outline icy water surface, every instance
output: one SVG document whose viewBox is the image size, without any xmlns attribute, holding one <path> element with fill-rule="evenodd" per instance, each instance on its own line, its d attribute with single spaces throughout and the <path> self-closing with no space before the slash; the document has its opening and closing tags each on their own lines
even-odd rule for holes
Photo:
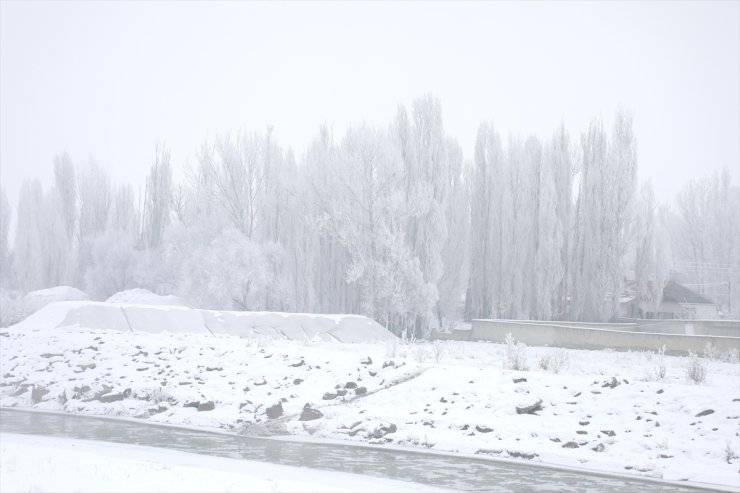
<svg viewBox="0 0 740 493">
<path fill-rule="evenodd" d="M 553 469 L 525 464 L 514 464 L 410 451 L 403 451 L 343 445 L 294 442 L 206 432 L 152 424 L 93 417 L 21 411 L 0 408 L 0 432 L 30 434 L 150 446 L 221 457 L 254 460 L 286 465 L 361 474 L 385 478 L 410 481 L 446 488 L 471 491 L 514 492 L 536 491 L 549 492 L 584 492 L 588 491 L 617 492 L 693 492 L 694 488 L 652 482 Z"/>
</svg>

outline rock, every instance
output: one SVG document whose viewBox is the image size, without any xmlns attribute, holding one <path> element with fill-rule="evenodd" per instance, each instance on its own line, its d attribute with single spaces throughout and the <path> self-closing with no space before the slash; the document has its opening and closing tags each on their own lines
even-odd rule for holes
<svg viewBox="0 0 740 493">
<path fill-rule="evenodd" d="M 355 389 L 357 388 L 357 384 L 354 382 L 347 382 L 344 386 L 344 388 L 349 389 Z"/>
<path fill-rule="evenodd" d="M 469 425 L 467 424 L 466 424 L 459 428 L 461 429 L 459 430 L 466 431 L 469 429 Z"/>
<path fill-rule="evenodd" d="M 561 441 L 558 437 L 550 439 L 551 441 L 556 443 L 560 443 Z"/>
<path fill-rule="evenodd" d="M 199 412 L 206 411 L 210 411 L 214 409 L 215 409 L 215 405 L 213 401 L 208 401 L 206 402 L 201 404 L 201 403 L 198 404 L 197 409 Z"/>
<path fill-rule="evenodd" d="M 252 405 L 252 402 L 248 400 L 247 401 L 240 403 L 239 407 L 239 411 L 248 405 Z"/>
<path fill-rule="evenodd" d="M 188 402 L 184 404 L 183 405 L 184 408 L 198 408 L 200 404 L 199 401 L 196 401 L 192 402 Z M 241 410 L 241 405 L 240 408 Z"/>
<path fill-rule="evenodd" d="M 485 426 L 476 425 L 476 431 L 478 431 L 480 433 L 489 433 L 493 431 L 494 430 Z"/>
<path fill-rule="evenodd" d="M 704 410 L 695 415 L 695 417 L 702 417 L 708 415 L 713 414 L 715 411 L 711 409 L 707 409 L 705 410 Z"/>
<path fill-rule="evenodd" d="M 383 362 L 382 368 L 391 367 L 395 367 L 395 365 L 394 361 L 390 360 Z"/>
<path fill-rule="evenodd" d="M 125 397 L 124 393 L 110 393 L 100 397 L 99 400 L 102 403 L 109 403 L 123 400 Z"/>
<path fill-rule="evenodd" d="M 336 393 L 336 395 L 342 397 L 340 396 L 345 396 L 347 394 L 347 390 L 345 389 L 338 389 Z"/>
<path fill-rule="evenodd" d="M 612 388 L 612 389 L 621 384 L 620 383 L 616 378 L 617 377 L 612 377 L 612 379 L 610 382 L 606 382 L 605 381 L 601 388 Z"/>
<path fill-rule="evenodd" d="M 15 397 L 19 396 L 28 391 L 28 387 L 32 386 L 30 385 L 32 384 L 27 384 L 23 383 L 25 384 L 20 384 L 16 390 L 16 391 L 11 394 L 11 397 Z"/>
<path fill-rule="evenodd" d="M 562 448 L 571 448 L 576 449 L 574 448 L 579 448 L 579 446 L 576 442 L 570 441 L 562 445 Z"/>
<path fill-rule="evenodd" d="M 206 371 L 210 372 L 213 371 L 223 371 L 223 368 L 221 367 L 208 367 L 207 365 L 206 370 Z"/>
<path fill-rule="evenodd" d="M 588 433 L 586 430 L 577 430 L 576 433 L 582 435 L 584 435 Z"/>
<path fill-rule="evenodd" d="M 443 397 L 440 400 L 441 403 L 446 403 L 449 401 Z"/>
<path fill-rule="evenodd" d="M 523 378 L 515 378 L 513 379 L 513 383 L 518 384 L 516 383 L 527 382 L 527 379 L 522 377 Z"/>
<path fill-rule="evenodd" d="M 322 400 L 332 400 L 336 398 L 338 394 L 334 393 L 327 392 L 323 395 Z"/>
<path fill-rule="evenodd" d="M 38 385 L 34 385 L 32 390 L 31 397 L 33 403 L 35 404 L 41 402 L 42 398 L 49 393 L 49 390 L 42 386 Z"/>
<path fill-rule="evenodd" d="M 365 365 L 369 365 L 372 364 L 372 360 L 368 355 L 368 357 L 362 360 L 361 359 L 361 364 Z"/>
<path fill-rule="evenodd" d="M 263 378 L 262 380 L 258 382 L 256 380 L 254 383 L 255 386 L 259 386 L 266 385 L 267 381 Z"/>
<path fill-rule="evenodd" d="M 288 366 L 295 367 L 299 367 L 304 365 L 305 363 L 305 362 L 302 358 L 299 362 L 292 364 L 291 364 Z"/>
<path fill-rule="evenodd" d="M 266 415 L 271 419 L 275 419 L 283 415 L 283 409 L 282 404 L 283 403 L 279 402 L 271 406 L 266 409 Z"/>
<path fill-rule="evenodd" d="M 302 412 L 299 418 L 299 421 L 306 421 L 315 420 L 324 416 L 319 410 L 312 408 L 310 404 L 305 404 Z"/>
<path fill-rule="evenodd" d="M 43 358 L 60 357 L 64 355 L 61 353 L 44 353 L 40 355 Z"/>
<path fill-rule="evenodd" d="M 510 451 L 508 450 L 506 451 L 509 456 L 513 458 L 522 458 L 530 460 L 535 458 L 539 456 L 538 454 L 534 453 L 529 454 L 527 453 L 516 451 Z"/>
<path fill-rule="evenodd" d="M 593 451 L 598 452 L 602 452 L 605 450 L 605 446 L 601 443 L 598 444 L 598 445 L 592 448 Z"/>
<path fill-rule="evenodd" d="M 579 421 L 579 425 L 582 426 L 586 426 L 590 424 L 590 422 L 588 421 Z"/>
<path fill-rule="evenodd" d="M 541 399 L 531 405 L 521 407 L 517 406 L 516 409 L 517 414 L 534 414 L 538 411 L 542 410 L 542 401 Z"/>
<path fill-rule="evenodd" d="M 364 395 L 368 392 L 367 391 L 366 387 L 362 386 L 355 389 L 355 394 L 358 395 Z"/>
<path fill-rule="evenodd" d="M 614 431 L 612 430 L 601 430 L 601 434 L 602 433 L 607 436 L 612 437 L 613 437 L 616 435 Z"/>
<path fill-rule="evenodd" d="M 665 391 L 663 389 L 659 389 L 657 392 L 657 394 L 661 394 Z"/>
<path fill-rule="evenodd" d="M 294 386 L 295 385 L 298 385 L 303 382 L 303 379 L 297 378 L 293 381 Z"/>
<path fill-rule="evenodd" d="M 371 377 L 375 377 L 377 375 L 377 371 L 371 370 L 368 371 L 368 372 Z"/>
</svg>

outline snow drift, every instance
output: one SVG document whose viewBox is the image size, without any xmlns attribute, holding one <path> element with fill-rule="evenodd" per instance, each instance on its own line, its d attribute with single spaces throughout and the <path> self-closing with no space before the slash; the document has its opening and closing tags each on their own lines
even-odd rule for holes
<svg viewBox="0 0 740 493">
<path fill-rule="evenodd" d="M 184 306 L 189 306 L 182 298 L 172 295 L 158 295 L 146 289 L 138 288 L 117 292 L 106 300 L 107 303 L 125 303 L 132 304 L 155 305 Z"/>
<path fill-rule="evenodd" d="M 296 340 L 317 340 L 354 343 L 361 342 L 393 340 L 395 336 L 376 322 L 366 317 L 357 315 L 325 315 L 272 312 L 243 312 L 202 310 L 179 306 L 150 305 L 81 301 L 51 303 L 12 327 L 19 330 L 35 330 L 77 327 L 132 332 L 151 332 L 223 334 L 245 337 L 263 337 Z"/>
<path fill-rule="evenodd" d="M 69 286 L 58 286 L 50 288 L 28 292 L 23 299 L 24 310 L 27 315 L 35 312 L 47 305 L 54 302 L 65 301 L 76 301 L 89 300 L 88 294 L 76 288 Z"/>
</svg>

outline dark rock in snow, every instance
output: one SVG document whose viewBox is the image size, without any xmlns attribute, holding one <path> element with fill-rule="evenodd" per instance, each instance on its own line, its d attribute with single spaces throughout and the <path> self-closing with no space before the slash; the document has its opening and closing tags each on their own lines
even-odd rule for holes
<svg viewBox="0 0 740 493">
<path fill-rule="evenodd" d="M 601 434 L 602 433 L 607 436 L 612 437 L 613 437 L 616 435 L 614 431 L 612 430 L 601 430 Z"/>
<path fill-rule="evenodd" d="M 527 382 L 527 379 L 522 377 L 523 378 L 515 378 L 513 379 L 513 383 L 516 383 Z"/>
<path fill-rule="evenodd" d="M 538 411 L 542 410 L 542 400 L 540 399 L 535 403 L 531 405 L 521 407 L 517 406 L 516 409 L 517 414 L 534 414 Z"/>
<path fill-rule="evenodd" d="M 357 384 L 354 382 L 347 382 L 344 386 L 344 388 L 349 389 L 355 389 L 357 388 Z"/>
<path fill-rule="evenodd" d="M 124 393 L 110 393 L 100 397 L 99 400 L 102 403 L 109 403 L 123 400 L 125 397 Z"/>
<path fill-rule="evenodd" d="M 293 381 L 294 386 L 295 385 L 298 385 L 303 382 L 303 379 L 297 378 Z"/>
<path fill-rule="evenodd" d="M 657 394 L 661 394 L 665 391 L 663 389 L 659 389 L 657 392 Z"/>
<path fill-rule="evenodd" d="M 283 403 L 279 402 L 274 405 L 267 408 L 266 411 L 267 416 L 272 419 L 275 419 L 283 415 L 283 409 L 282 404 Z"/>
<path fill-rule="evenodd" d="M 345 396 L 347 394 L 347 390 L 345 389 L 338 389 L 336 393 L 336 395 L 342 397 L 340 396 Z"/>
<path fill-rule="evenodd" d="M 562 445 L 562 448 L 579 448 L 579 446 L 576 442 L 570 441 Z"/>
<path fill-rule="evenodd" d="M 336 398 L 338 394 L 334 393 L 327 392 L 323 395 L 322 400 L 332 400 Z"/>
<path fill-rule="evenodd" d="M 586 426 L 590 424 L 590 422 L 588 421 L 579 421 L 579 425 L 582 426 Z"/>
<path fill-rule="evenodd" d="M 605 450 L 605 446 L 601 443 L 598 444 L 598 445 L 592 448 L 593 451 L 598 452 L 602 452 Z"/>
<path fill-rule="evenodd" d="M 211 371 L 223 371 L 223 368 L 221 367 L 208 367 L 207 365 L 206 370 L 206 371 L 210 372 Z"/>
<path fill-rule="evenodd" d="M 715 411 L 711 409 L 707 409 L 705 410 L 704 410 L 695 415 L 695 417 L 701 417 L 709 415 L 714 413 Z"/>
<path fill-rule="evenodd" d="M 382 366 L 382 368 L 391 367 L 395 367 L 395 365 L 394 361 L 390 360 L 389 361 L 385 361 Z"/>
<path fill-rule="evenodd" d="M 299 418 L 299 421 L 306 421 L 315 420 L 324 416 L 319 410 L 312 408 L 310 404 L 305 404 L 302 412 Z"/>
<path fill-rule="evenodd" d="M 617 377 L 612 377 L 612 379 L 610 382 L 606 382 L 605 381 L 601 388 L 612 388 L 612 389 L 621 384 L 620 383 L 616 378 Z"/>
<path fill-rule="evenodd" d="M 305 362 L 302 358 L 299 362 L 292 364 L 291 364 L 288 366 L 295 367 L 299 367 L 304 365 L 305 363 Z"/>
<path fill-rule="evenodd" d="M 34 404 L 41 402 L 42 398 L 49 393 L 49 390 L 42 386 L 38 385 L 34 385 L 32 390 L 31 397 Z"/>
<path fill-rule="evenodd" d="M 200 404 L 198 401 L 193 401 L 195 402 L 190 402 L 183 404 L 183 407 L 186 408 L 195 408 L 197 409 Z"/>
<path fill-rule="evenodd" d="M 485 426 L 476 425 L 476 431 L 478 431 L 480 433 L 489 433 L 493 431 L 494 430 Z"/>
<path fill-rule="evenodd" d="M 372 364 L 372 360 L 368 355 L 368 357 L 362 360 L 361 359 L 361 364 L 365 365 L 369 365 Z"/>
<path fill-rule="evenodd" d="M 214 409 L 215 409 L 215 405 L 213 401 L 206 401 L 208 402 L 198 404 L 197 409 L 199 412 L 206 411 L 210 411 Z"/>
<path fill-rule="evenodd" d="M 362 386 L 364 387 L 359 387 L 355 389 L 355 394 L 358 395 L 363 395 L 367 393 L 367 391 L 366 387 Z"/>
</svg>

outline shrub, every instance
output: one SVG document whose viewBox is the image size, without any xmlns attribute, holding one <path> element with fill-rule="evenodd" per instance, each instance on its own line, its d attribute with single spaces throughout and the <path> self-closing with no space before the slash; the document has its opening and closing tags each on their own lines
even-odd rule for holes
<svg viewBox="0 0 740 493">
<path fill-rule="evenodd" d="M 555 352 L 547 354 L 541 357 L 539 361 L 539 367 L 546 371 L 551 371 L 556 374 L 569 365 L 569 355 L 567 351 L 563 349 L 560 349 Z"/>
<path fill-rule="evenodd" d="M 506 345 L 506 363 L 508 368 L 517 371 L 526 371 L 529 369 L 527 363 L 527 348 L 525 344 L 521 343 L 516 343 L 511 333 L 507 333 L 505 341 Z"/>
<path fill-rule="evenodd" d="M 666 348 L 664 344 L 658 349 L 657 354 L 656 364 L 653 368 L 653 377 L 657 380 L 663 380 L 666 375 L 666 367 L 664 359 L 664 355 Z"/>
<path fill-rule="evenodd" d="M 705 364 L 701 360 L 695 353 L 689 352 L 689 361 L 686 368 L 686 372 L 687 378 L 691 381 L 696 384 L 700 384 L 705 381 L 707 372 Z"/>
</svg>

